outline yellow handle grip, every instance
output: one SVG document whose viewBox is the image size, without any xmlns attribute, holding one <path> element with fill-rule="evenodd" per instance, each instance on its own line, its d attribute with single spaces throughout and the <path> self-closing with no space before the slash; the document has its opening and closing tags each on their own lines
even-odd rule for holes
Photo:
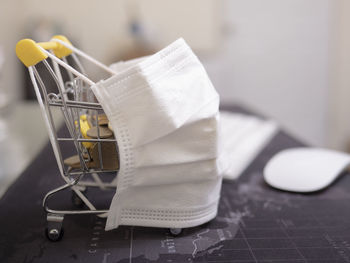
<svg viewBox="0 0 350 263">
<path fill-rule="evenodd" d="M 53 48 L 53 51 L 56 57 L 61 58 L 69 55 L 73 52 L 72 51 L 71 49 L 66 47 L 60 43 L 52 41 L 50 41 L 50 43 L 53 42 L 57 44 L 56 48 Z M 70 46 L 72 46 L 71 42 L 64 36 L 62 35 L 55 35 L 55 36 L 51 38 L 54 39 L 60 40 L 64 42 Z"/>
<path fill-rule="evenodd" d="M 37 43 L 30 39 L 22 39 L 17 43 L 16 48 L 16 54 L 23 64 L 28 67 L 35 65 L 48 57 L 46 53 L 42 51 L 41 47 L 47 50 L 53 50 L 54 54 L 59 58 L 61 58 L 70 55 L 73 51 L 60 43 L 53 41 Z M 57 35 L 51 39 L 57 39 L 62 41 L 68 44 L 68 45 L 72 45 L 69 40 L 65 37 L 61 35 Z"/>
<path fill-rule="evenodd" d="M 52 42 L 41 42 L 37 43 L 38 45 L 47 50 L 54 50 L 59 47 L 57 46 L 60 45 L 56 42 L 50 41 Z"/>
</svg>

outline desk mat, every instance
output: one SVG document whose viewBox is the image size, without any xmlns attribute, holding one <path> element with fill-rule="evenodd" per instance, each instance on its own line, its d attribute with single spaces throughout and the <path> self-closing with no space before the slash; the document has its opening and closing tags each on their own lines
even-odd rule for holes
<svg viewBox="0 0 350 263">
<path fill-rule="evenodd" d="M 236 182 L 224 181 L 218 216 L 210 222 L 201 226 L 184 230 L 180 236 L 172 237 L 167 229 L 162 229 L 124 226 L 108 232 L 104 231 L 105 220 L 94 216 L 66 216 L 63 225 L 65 232 L 63 239 L 58 242 L 51 242 L 46 239 L 44 232 L 46 222 L 41 203 L 46 192 L 62 184 L 50 145 L 46 146 L 34 161 L 10 188 L 0 201 L 0 262 L 98 262 L 102 263 L 115 262 L 242 262 L 350 262 L 350 176 L 342 176 L 327 190 L 312 194 L 291 194 L 272 189 L 263 182 L 262 170 L 267 161 L 277 152 L 286 148 L 301 146 L 302 144 L 281 131 Z M 73 209 L 68 191 L 55 200 L 55 205 Z M 112 197 L 113 193 L 107 192 L 97 196 L 97 202 L 103 205 Z M 87 193 L 95 197 L 94 191 Z"/>
</svg>

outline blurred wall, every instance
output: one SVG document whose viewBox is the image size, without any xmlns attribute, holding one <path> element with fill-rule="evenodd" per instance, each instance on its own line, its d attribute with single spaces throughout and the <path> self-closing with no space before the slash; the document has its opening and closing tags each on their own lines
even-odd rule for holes
<svg viewBox="0 0 350 263">
<path fill-rule="evenodd" d="M 21 36 L 20 28 L 22 27 L 23 23 L 22 17 L 18 13 L 18 7 L 16 4 L 12 4 L 16 1 L 5 0 L 0 2 L 0 44 L 4 52 L 5 58 L 4 65 L 0 74 L 0 93 L 6 93 L 9 100 L 13 98 L 17 98 L 19 95 L 19 89 L 21 81 L 17 59 L 15 55 L 15 44 Z"/>
<path fill-rule="evenodd" d="M 238 101 L 266 115 L 277 119 L 281 124 L 295 135 L 311 144 L 324 145 L 326 140 L 326 131 L 328 119 L 328 86 L 330 23 L 330 16 L 333 4 L 332 0 L 244 0 L 227 0 L 225 9 L 226 29 L 227 35 L 220 53 L 216 57 L 208 58 L 206 62 L 208 70 L 214 82 L 222 95 L 222 102 L 227 103 L 234 101 Z"/>
<path fill-rule="evenodd" d="M 113 63 L 118 56 L 132 45 L 133 40 L 127 27 L 130 20 L 137 18 L 146 26 L 147 34 L 154 49 L 159 49 L 182 36 L 195 50 L 205 52 L 214 48 L 218 45 L 220 32 L 217 28 L 220 20 L 218 16 L 220 5 L 214 0 L 193 0 L 189 2 L 185 0 L 172 1 L 168 0 L 150 0 L 146 1 L 132 0 L 122 0 L 88 1 L 78 0 L 74 1 L 62 0 L 58 2 L 53 0 L 42 1 L 38 0 L 1 0 L 0 5 L 0 45 L 4 46 L 6 55 L 6 70 L 3 75 L 3 85 L 10 92 L 10 96 L 16 98 L 22 98 L 20 87 L 21 83 L 20 74 L 20 66 L 14 52 L 16 41 L 26 37 L 31 37 L 38 41 L 47 41 L 51 34 L 44 31 L 49 31 L 51 27 L 53 33 L 64 33 L 76 45 L 86 52 L 105 63 Z M 45 36 L 39 40 L 37 35 Z M 92 69 L 93 74 L 96 68 Z"/>
<path fill-rule="evenodd" d="M 330 145 L 341 149 L 347 143 L 350 125 L 347 119 L 350 109 L 347 102 L 349 81 L 348 46 L 350 39 L 348 31 L 350 3 L 346 0 L 197 0 L 188 1 L 154 0 L 142 1 L 138 0 L 74 1 L 63 0 L 59 2 L 51 0 L 44 1 L 4 0 L 0 2 L 0 45 L 4 45 L 7 58 L 0 87 L 7 90 L 12 98 L 20 98 L 21 69 L 14 53 L 15 44 L 20 39 L 28 36 L 28 30 L 36 27 L 36 21 L 48 21 L 55 24 L 57 32 L 66 34 L 76 45 L 105 63 L 110 63 L 117 59 L 120 53 L 134 44 L 127 25 L 132 17 L 138 17 L 146 27 L 147 35 L 154 48 L 159 49 L 181 36 L 193 47 L 205 66 L 215 86 L 219 91 L 223 103 L 239 102 L 268 116 L 275 118 L 288 130 L 302 139 L 316 145 Z"/>
<path fill-rule="evenodd" d="M 350 1 L 346 0 L 339 0 L 334 3 L 335 11 L 332 18 L 332 26 L 333 30 L 331 51 L 332 50 L 331 62 L 330 81 L 330 121 L 328 125 L 328 130 L 327 145 L 333 148 L 344 150 L 350 152 L 350 70 Z"/>
</svg>

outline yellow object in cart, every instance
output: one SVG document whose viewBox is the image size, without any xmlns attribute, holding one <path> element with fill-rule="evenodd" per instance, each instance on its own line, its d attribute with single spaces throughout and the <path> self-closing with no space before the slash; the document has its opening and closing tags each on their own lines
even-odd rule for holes
<svg viewBox="0 0 350 263">
<path fill-rule="evenodd" d="M 87 120 L 87 116 L 85 115 L 81 115 L 80 118 L 80 129 L 81 133 L 85 139 L 90 139 L 92 138 L 87 135 L 87 132 L 90 128 L 89 124 Z M 83 142 L 82 144 L 88 149 L 92 147 L 93 145 L 93 143 L 91 142 Z M 78 126 L 77 120 L 75 123 Z"/>
</svg>

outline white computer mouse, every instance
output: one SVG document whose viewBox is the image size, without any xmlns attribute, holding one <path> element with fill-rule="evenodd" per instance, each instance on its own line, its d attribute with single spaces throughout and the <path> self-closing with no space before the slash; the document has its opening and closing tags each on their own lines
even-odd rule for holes
<svg viewBox="0 0 350 263">
<path fill-rule="evenodd" d="M 345 153 L 330 150 L 314 148 L 294 148 L 290 149 L 284 150 L 275 155 L 266 165 L 264 169 L 264 180 L 271 186 L 281 190 L 304 193 L 317 191 L 323 189 L 331 184 L 350 164 L 350 155 Z"/>
</svg>

